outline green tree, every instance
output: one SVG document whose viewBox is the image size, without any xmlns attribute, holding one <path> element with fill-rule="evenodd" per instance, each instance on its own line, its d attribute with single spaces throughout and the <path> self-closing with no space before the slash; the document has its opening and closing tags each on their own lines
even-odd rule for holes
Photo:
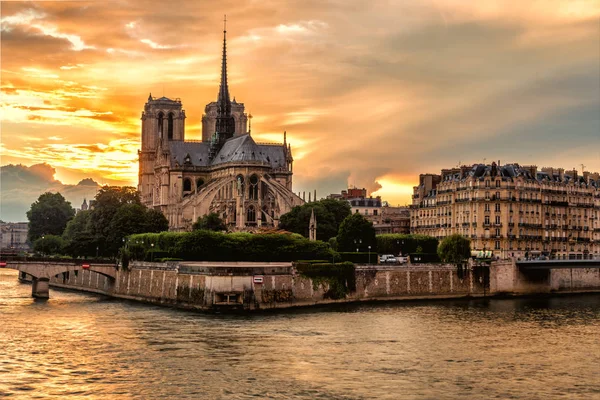
<svg viewBox="0 0 600 400">
<path fill-rule="evenodd" d="M 68 221 L 75 215 L 75 211 L 69 202 L 59 193 L 53 193 L 47 192 L 39 196 L 38 200 L 32 204 L 30 209 L 26 214 L 29 221 L 28 239 L 32 242 L 44 235 L 62 235 Z"/>
<path fill-rule="evenodd" d="M 63 234 L 63 239 L 65 242 L 65 253 L 74 257 L 80 257 L 95 256 L 97 244 L 91 230 L 91 210 L 85 210 L 77 213 L 73 219 L 69 221 Z"/>
<path fill-rule="evenodd" d="M 193 225 L 192 229 L 196 230 L 224 231 L 227 230 L 226 226 L 222 219 L 220 218 L 218 214 L 214 213 L 210 213 L 210 214 L 200 217 L 197 220 Z"/>
<path fill-rule="evenodd" d="M 453 234 L 443 239 L 438 248 L 438 255 L 443 262 L 459 265 L 466 261 L 471 256 L 470 240 L 459 234 Z"/>
<path fill-rule="evenodd" d="M 159 232 L 168 231 L 169 227 L 168 225 L 168 221 L 164 214 L 158 210 L 152 209 L 147 209 L 146 214 L 146 221 L 145 225 L 144 232 L 158 233 Z"/>
<path fill-rule="evenodd" d="M 99 254 L 114 256 L 122 243 L 114 243 L 115 235 L 111 233 L 111 229 L 115 226 L 110 224 L 120 208 L 125 205 L 141 205 L 139 195 L 135 188 L 127 186 L 122 187 L 114 186 L 104 186 L 98 191 L 93 202 L 90 218 L 90 228 L 99 249 Z"/>
<path fill-rule="evenodd" d="M 44 235 L 34 241 L 33 246 L 34 251 L 47 255 L 62 254 L 65 244 L 64 240 L 60 236 L 54 235 Z"/>
<path fill-rule="evenodd" d="M 372 223 L 358 213 L 355 213 L 345 218 L 341 224 L 339 230 L 337 237 L 337 241 L 338 251 L 347 252 L 354 251 L 358 248 L 360 252 L 366 252 L 371 245 L 371 251 L 376 253 L 376 239 L 375 230 Z"/>
<path fill-rule="evenodd" d="M 319 201 L 305 204 L 301 206 L 294 207 L 291 211 L 281 216 L 279 227 L 288 231 L 300 234 L 305 237 L 309 237 L 309 225 L 311 214 L 314 211 L 317 222 L 317 239 L 326 241 L 337 235 L 341 223 L 351 212 L 349 202 L 329 199 L 325 199 Z"/>
</svg>

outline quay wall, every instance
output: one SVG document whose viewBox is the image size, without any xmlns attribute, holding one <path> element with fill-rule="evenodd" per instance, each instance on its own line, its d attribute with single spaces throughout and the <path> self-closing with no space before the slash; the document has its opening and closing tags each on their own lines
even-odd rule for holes
<svg viewBox="0 0 600 400">
<path fill-rule="evenodd" d="M 460 269 L 453 265 L 427 264 L 396 266 L 357 266 L 355 274 L 355 290 L 350 290 L 343 298 L 335 299 L 328 296 L 330 284 L 325 281 L 313 280 L 298 274 L 291 264 L 275 266 L 265 263 L 242 267 L 230 263 L 188 266 L 169 263 L 132 263 L 130 270 L 118 269 L 115 279 L 86 270 L 61 274 L 50 278 L 50 286 L 93 292 L 121 298 L 194 309 L 237 308 L 248 310 L 295 307 L 334 303 L 373 301 L 473 297 L 500 295 L 519 295 L 539 293 L 600 291 L 600 268 L 574 269 L 561 269 L 549 271 L 546 277 L 532 279 L 525 275 L 510 260 L 492 263 L 491 267 L 472 267 Z M 254 277 L 263 278 L 260 283 Z"/>
</svg>

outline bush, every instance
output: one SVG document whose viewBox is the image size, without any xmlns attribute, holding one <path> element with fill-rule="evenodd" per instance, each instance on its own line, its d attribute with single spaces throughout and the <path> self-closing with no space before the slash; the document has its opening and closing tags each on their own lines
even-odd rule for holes
<svg viewBox="0 0 600 400">
<path fill-rule="evenodd" d="M 39 238 L 34 241 L 33 246 L 34 251 L 47 255 L 51 255 L 62 254 L 65 246 L 65 242 L 60 236 L 47 234 Z"/>
<path fill-rule="evenodd" d="M 445 262 L 452 263 L 458 265 L 469 259 L 471 253 L 470 244 L 470 240 L 459 234 L 453 234 L 443 239 L 437 251 L 440 258 Z"/>
<path fill-rule="evenodd" d="M 295 261 L 300 259 L 309 260 L 331 260 L 336 258 L 336 253 L 329 248 L 328 244 L 320 241 L 310 241 L 297 234 L 273 234 L 225 233 L 201 230 L 197 231 L 178 233 L 166 232 L 155 234 L 140 234 L 130 236 L 128 242 L 133 260 L 145 260 L 165 258 L 176 258 L 189 261 Z"/>
</svg>

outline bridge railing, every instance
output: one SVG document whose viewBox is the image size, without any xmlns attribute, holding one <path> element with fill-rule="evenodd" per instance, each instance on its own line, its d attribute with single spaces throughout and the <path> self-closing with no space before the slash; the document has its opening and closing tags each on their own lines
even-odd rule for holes
<svg viewBox="0 0 600 400">
<path fill-rule="evenodd" d="M 0 261 L 5 262 L 15 261 L 16 262 L 37 262 L 60 263 L 85 264 L 95 264 L 116 265 L 117 261 L 116 260 L 97 258 L 88 259 L 74 258 L 60 257 L 62 258 L 50 257 L 19 256 L 17 256 L 6 254 L 0 254 Z"/>
</svg>

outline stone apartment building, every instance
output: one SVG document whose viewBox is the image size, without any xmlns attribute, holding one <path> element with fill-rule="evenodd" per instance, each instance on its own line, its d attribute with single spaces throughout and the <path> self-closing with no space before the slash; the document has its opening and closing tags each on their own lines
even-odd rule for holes
<svg viewBox="0 0 600 400">
<path fill-rule="evenodd" d="M 378 196 L 376 197 L 367 197 L 367 189 L 350 188 L 341 192 L 341 194 L 331 194 L 326 198 L 346 201 L 350 204 L 352 213 L 359 213 L 372 222 L 377 234 L 398 233 L 410 233 L 410 210 L 406 207 L 396 207 L 390 206 Z"/>
<path fill-rule="evenodd" d="M 527 257 L 548 256 L 554 258 L 582 259 L 600 256 L 600 173 L 566 171 L 560 168 L 544 168 L 540 170 L 535 166 L 521 166 L 517 164 L 478 164 L 442 170 L 440 174 L 420 174 L 419 185 L 414 187 L 411 210 L 411 232 L 442 238 L 457 233 L 469 238 L 472 243 L 472 251 L 492 251 L 493 257 Z"/>
</svg>

